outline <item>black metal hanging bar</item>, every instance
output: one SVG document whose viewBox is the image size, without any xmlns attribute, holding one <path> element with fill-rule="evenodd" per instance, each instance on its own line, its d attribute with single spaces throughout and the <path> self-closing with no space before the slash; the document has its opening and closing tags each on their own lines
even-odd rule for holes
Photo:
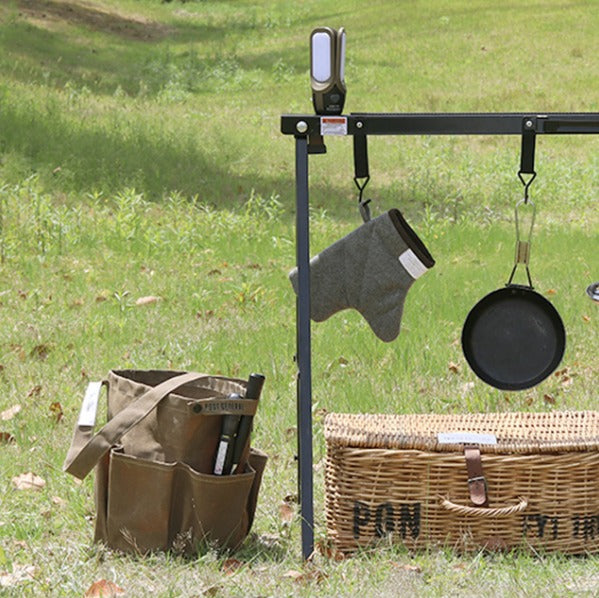
<svg viewBox="0 0 599 598">
<path fill-rule="evenodd" d="M 421 113 L 394 114 L 378 113 L 354 113 L 342 117 L 347 119 L 347 135 L 427 135 L 431 134 L 442 135 L 522 135 L 522 122 L 530 120 L 532 124 L 531 130 L 538 134 L 599 134 L 599 113 L 589 113 Z M 298 123 L 304 123 L 308 132 L 320 134 L 321 117 L 313 114 L 307 115 L 288 114 L 281 117 L 281 130 L 283 134 L 296 135 L 298 131 L 297 127 Z"/>
</svg>

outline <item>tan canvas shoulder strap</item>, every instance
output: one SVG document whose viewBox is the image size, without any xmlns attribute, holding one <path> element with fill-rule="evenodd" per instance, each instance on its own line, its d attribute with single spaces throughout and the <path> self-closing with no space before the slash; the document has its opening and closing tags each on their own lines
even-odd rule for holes
<svg viewBox="0 0 599 598">
<path fill-rule="evenodd" d="M 110 419 L 94 436 L 92 426 L 80 426 L 76 423 L 73 439 L 63 465 L 63 470 L 82 480 L 92 469 L 95 465 L 125 433 L 146 417 L 158 404 L 167 395 L 184 385 L 211 376 L 204 374 L 190 372 L 171 378 L 152 388 Z"/>
</svg>

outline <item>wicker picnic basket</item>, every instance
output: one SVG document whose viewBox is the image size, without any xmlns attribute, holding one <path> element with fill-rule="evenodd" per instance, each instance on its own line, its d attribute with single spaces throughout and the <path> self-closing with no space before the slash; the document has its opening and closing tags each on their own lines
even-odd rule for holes
<svg viewBox="0 0 599 598">
<path fill-rule="evenodd" d="M 526 547 L 542 551 L 560 551 L 573 554 L 593 552 L 599 550 L 599 412 L 514 413 L 447 415 L 328 414 L 325 420 L 327 455 L 325 479 L 327 529 L 336 549 L 349 553 L 377 542 L 401 543 L 410 548 L 438 545 L 468 550 Z"/>
</svg>

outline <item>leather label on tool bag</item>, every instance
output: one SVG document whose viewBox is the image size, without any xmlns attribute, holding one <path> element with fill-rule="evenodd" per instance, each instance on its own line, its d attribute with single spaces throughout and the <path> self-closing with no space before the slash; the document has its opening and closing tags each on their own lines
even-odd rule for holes
<svg viewBox="0 0 599 598">
<path fill-rule="evenodd" d="M 97 382 L 90 382 L 87 387 L 81 407 L 78 422 L 78 426 L 83 427 L 93 427 L 95 424 L 97 406 L 102 385 L 101 381 Z"/>
</svg>

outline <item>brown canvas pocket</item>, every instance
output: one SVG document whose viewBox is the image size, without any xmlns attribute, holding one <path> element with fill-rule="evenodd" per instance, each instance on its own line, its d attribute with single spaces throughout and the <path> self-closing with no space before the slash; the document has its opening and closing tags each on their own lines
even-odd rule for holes
<svg viewBox="0 0 599 598">
<path fill-rule="evenodd" d="M 125 551 L 141 553 L 158 549 L 191 552 L 203 543 L 218 548 L 235 548 L 244 540 L 251 526 L 263 465 L 260 460 L 259 473 L 249 463 L 244 474 L 219 476 L 197 472 L 188 465 L 180 462 L 167 463 L 143 459 L 124 453 L 121 446 L 110 450 L 107 482 L 105 488 L 105 517 L 98 517 L 95 540 L 103 540 L 111 547 Z"/>
<path fill-rule="evenodd" d="M 106 543 L 114 548 L 142 553 L 154 549 L 167 549 L 169 544 L 169 523 L 171 507 L 173 483 L 175 476 L 175 464 L 149 461 L 125 454 L 119 449 L 111 449 L 108 477 L 108 491 L 106 513 Z"/>
<path fill-rule="evenodd" d="M 173 524 L 180 517 L 180 521 L 174 526 L 184 533 L 190 531 L 194 539 L 220 547 L 234 548 L 240 544 L 249 531 L 248 501 L 256 475 L 255 471 L 249 467 L 246 473 L 233 475 L 219 476 L 197 472 L 187 465 L 178 464 L 178 474 L 181 492 L 177 492 L 177 500 L 173 514 Z"/>
</svg>

